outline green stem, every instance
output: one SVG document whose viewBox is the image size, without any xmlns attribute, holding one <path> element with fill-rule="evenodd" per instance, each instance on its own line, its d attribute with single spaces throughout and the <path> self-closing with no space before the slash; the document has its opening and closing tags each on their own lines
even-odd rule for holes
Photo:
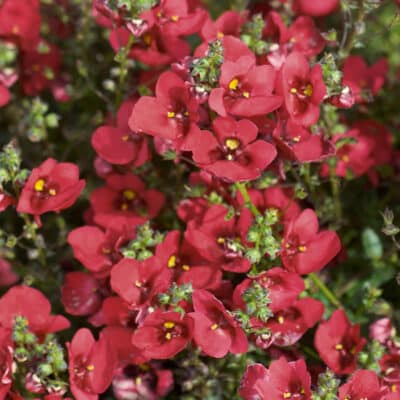
<svg viewBox="0 0 400 400">
<path fill-rule="evenodd" d="M 241 194 L 245 202 L 245 206 L 250 210 L 255 217 L 256 217 L 262 214 L 260 212 L 252 202 L 250 198 L 250 196 L 244 183 L 236 182 L 235 185 Z"/>
<path fill-rule="evenodd" d="M 315 273 L 311 273 L 308 275 L 314 283 L 318 288 L 331 303 L 337 308 L 344 308 L 342 304 L 341 303 L 325 284 Z"/>
</svg>

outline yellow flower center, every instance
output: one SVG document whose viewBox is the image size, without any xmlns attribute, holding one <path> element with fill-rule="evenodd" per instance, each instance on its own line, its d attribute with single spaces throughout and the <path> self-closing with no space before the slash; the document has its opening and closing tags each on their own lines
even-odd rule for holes
<svg viewBox="0 0 400 400">
<path fill-rule="evenodd" d="M 232 79 L 228 86 L 230 90 L 237 90 L 239 84 L 239 80 L 237 78 L 233 78 L 235 79 Z"/>
<path fill-rule="evenodd" d="M 128 200 L 132 200 L 136 197 L 136 193 L 132 190 L 128 189 L 129 190 L 124 190 L 123 193 L 123 197 Z"/>
<path fill-rule="evenodd" d="M 219 325 L 216 323 L 215 323 L 211 326 L 211 330 L 215 330 L 219 328 Z"/>
<path fill-rule="evenodd" d="M 35 182 L 34 187 L 35 191 L 42 192 L 44 190 L 45 184 L 46 183 L 44 179 L 40 178 L 42 179 L 39 179 Z"/>
<path fill-rule="evenodd" d="M 169 259 L 167 264 L 168 268 L 174 268 L 176 265 L 176 257 L 175 255 L 171 255 Z"/>
<path fill-rule="evenodd" d="M 313 86 L 311 84 L 307 84 L 303 92 L 305 95 L 309 97 L 312 96 L 313 92 Z"/>
<path fill-rule="evenodd" d="M 240 141 L 238 139 L 234 138 L 228 138 L 230 139 L 226 139 L 225 142 L 226 147 L 230 150 L 233 151 L 239 148 L 240 144 Z"/>
<path fill-rule="evenodd" d="M 175 323 L 171 321 L 168 321 L 164 322 L 164 327 L 167 329 L 171 329 L 175 327 Z"/>
</svg>

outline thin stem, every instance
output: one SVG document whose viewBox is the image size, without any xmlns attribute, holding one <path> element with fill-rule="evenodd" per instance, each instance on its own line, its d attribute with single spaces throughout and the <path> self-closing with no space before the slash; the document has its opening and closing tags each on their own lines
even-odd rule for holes
<svg viewBox="0 0 400 400">
<path fill-rule="evenodd" d="M 331 303 L 337 308 L 343 308 L 343 306 L 339 300 L 337 298 L 325 284 L 315 273 L 311 273 L 308 275 L 314 283 L 318 288 Z"/>
<path fill-rule="evenodd" d="M 330 166 L 330 179 L 332 195 L 333 195 L 334 205 L 337 222 L 340 223 L 342 219 L 342 208 L 340 196 L 340 185 L 338 177 L 336 175 L 334 166 Z"/>
<path fill-rule="evenodd" d="M 250 196 L 244 183 L 236 182 L 235 185 L 241 194 L 244 200 L 245 204 L 245 205 L 252 213 L 255 217 L 256 217 L 262 214 L 260 212 L 252 202 L 250 198 Z"/>
</svg>

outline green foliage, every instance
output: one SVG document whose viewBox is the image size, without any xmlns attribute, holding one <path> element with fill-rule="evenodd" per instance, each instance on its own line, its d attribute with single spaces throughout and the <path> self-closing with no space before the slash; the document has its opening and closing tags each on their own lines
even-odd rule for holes
<svg viewBox="0 0 400 400">
<path fill-rule="evenodd" d="M 313 400 L 337 400 L 338 398 L 337 394 L 340 383 L 340 379 L 337 379 L 334 373 L 328 369 L 325 373 L 320 374 L 318 377 L 318 388 L 316 392 L 313 392 L 312 397 Z"/>
<path fill-rule="evenodd" d="M 164 305 L 168 305 L 172 307 L 174 311 L 184 313 L 184 310 L 179 305 L 182 301 L 191 302 L 191 297 L 193 290 L 191 283 L 186 284 L 178 285 L 174 282 L 167 292 L 159 294 L 159 300 L 160 304 Z"/>
<path fill-rule="evenodd" d="M 136 231 L 136 235 L 135 239 L 131 240 L 126 247 L 121 249 L 122 254 L 127 258 L 131 258 L 139 260 L 144 260 L 152 256 L 153 256 L 153 251 L 157 244 L 161 243 L 164 238 L 164 234 L 161 233 L 152 229 L 149 222 L 144 224 L 137 227 Z"/>
<path fill-rule="evenodd" d="M 261 14 L 257 14 L 252 17 L 252 19 L 246 23 L 243 27 L 240 37 L 243 42 L 257 55 L 267 54 L 268 49 L 268 45 L 262 38 L 263 31 L 265 27 L 265 23 L 264 19 Z"/>
</svg>

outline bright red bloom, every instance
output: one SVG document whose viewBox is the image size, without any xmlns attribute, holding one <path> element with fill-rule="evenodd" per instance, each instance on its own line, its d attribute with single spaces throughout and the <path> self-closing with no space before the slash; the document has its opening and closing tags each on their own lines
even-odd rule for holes
<svg viewBox="0 0 400 400">
<path fill-rule="evenodd" d="M 283 356 L 278 360 L 272 361 L 268 370 L 262 364 L 256 364 L 248 366 L 242 380 L 239 392 L 242 397 L 246 400 L 276 400 L 289 399 L 293 398 L 303 400 L 307 400 L 311 399 L 311 377 L 307 369 L 305 361 L 301 359 L 297 361 L 289 362 Z"/>
<path fill-rule="evenodd" d="M 13 358 L 13 344 L 11 338 L 10 330 L 0 327 L 0 400 L 4 400 L 12 385 Z"/>
<path fill-rule="evenodd" d="M 371 97 L 377 94 L 384 84 L 388 71 L 388 61 L 385 59 L 381 59 L 369 67 L 365 61 L 361 56 L 349 56 L 346 60 L 343 67 L 343 85 L 350 87 L 352 93 L 357 103 L 363 103 L 371 101 Z"/>
<path fill-rule="evenodd" d="M 210 18 L 206 20 L 203 24 L 201 31 L 201 36 L 205 41 L 209 41 L 222 38 L 226 35 L 230 35 L 238 37 L 240 34 L 241 25 L 245 22 L 244 16 L 237 12 L 233 11 L 227 11 L 223 13 L 214 21 Z"/>
<path fill-rule="evenodd" d="M 93 226 L 83 226 L 70 231 L 67 239 L 74 252 L 74 257 L 78 260 L 88 269 L 95 274 L 95 276 L 100 278 L 108 275 L 112 266 L 122 258 L 119 248 L 129 239 L 134 238 L 134 233 L 123 233 L 110 230 L 103 232 L 100 228 Z"/>
<path fill-rule="evenodd" d="M 163 242 L 157 245 L 155 254 L 158 260 L 164 267 L 172 272 L 174 276 L 173 280 L 179 284 L 190 283 L 194 289 L 214 289 L 220 285 L 222 277 L 222 273 L 220 269 L 212 265 L 202 257 L 198 253 L 195 248 L 185 241 L 180 245 L 180 231 L 173 230 L 167 234 Z"/>
<path fill-rule="evenodd" d="M 0 35 L 2 38 L 10 40 L 14 42 L 24 50 L 32 50 L 36 46 L 39 41 L 41 20 L 40 11 L 40 4 L 39 0 L 28 0 L 23 2 L 19 2 L 14 0 L 5 0 L 1 2 L 0 11 Z"/>
<path fill-rule="evenodd" d="M 136 167 L 143 165 L 150 157 L 147 141 L 144 136 L 130 130 L 128 125 L 128 121 L 133 107 L 136 102 L 133 100 L 126 100 L 121 106 L 117 115 L 116 126 L 105 125 L 98 128 L 93 134 L 91 141 L 92 146 L 95 150 L 103 159 L 112 164 L 131 164 Z"/>
<path fill-rule="evenodd" d="M 67 273 L 64 279 L 64 283 L 61 289 L 61 300 L 67 313 L 74 315 L 90 315 L 95 313 L 101 306 L 101 302 L 102 298 L 99 292 L 99 282 L 89 274 L 79 271 Z"/>
<path fill-rule="evenodd" d="M 310 58 L 320 53 L 326 45 L 326 42 L 320 32 L 316 27 L 313 18 L 302 16 L 296 19 L 285 31 L 281 38 L 281 42 L 285 42 L 290 51 L 299 52 Z"/>
<path fill-rule="evenodd" d="M 320 161 L 325 158 L 334 154 L 335 150 L 333 145 L 323 138 L 321 134 L 313 134 L 307 129 L 289 119 L 286 121 L 281 121 L 277 126 L 273 133 L 273 137 L 280 156 L 285 159 L 302 162 Z"/>
<path fill-rule="evenodd" d="M 365 399 L 372 400 L 377 400 L 381 399 L 380 386 L 378 378 L 375 372 L 367 370 L 357 370 L 347 382 L 339 388 L 339 399 L 342 400 L 350 399 L 355 400 L 361 400 Z"/>
<path fill-rule="evenodd" d="M 337 234 L 333 231 L 327 230 L 319 231 L 319 226 L 318 219 L 315 213 L 312 209 L 306 209 L 297 217 L 288 224 L 285 230 L 281 253 L 282 260 L 284 267 L 291 271 L 294 271 L 301 275 L 321 270 L 324 267 L 338 254 L 341 248 L 340 240 Z"/>
<path fill-rule="evenodd" d="M 164 268 L 152 257 L 142 262 L 132 259 L 123 259 L 114 266 L 111 272 L 111 286 L 114 291 L 132 307 L 138 308 L 150 304 L 154 297 L 158 294 L 167 290 L 171 282 L 171 275 L 170 271 Z"/>
<path fill-rule="evenodd" d="M 51 309 L 50 301 L 39 291 L 33 288 L 26 286 L 14 286 L 5 293 L 0 299 L 0 326 L 11 330 L 14 325 L 15 316 L 21 316 L 27 319 L 29 323 L 29 327 L 30 331 L 40 336 L 66 329 L 70 326 L 69 321 L 64 317 L 60 315 L 50 315 Z"/>
<path fill-rule="evenodd" d="M 280 76 L 282 93 L 284 97 L 286 109 L 292 119 L 297 123 L 304 126 L 310 126 L 318 121 L 320 112 L 320 105 L 326 94 L 326 88 L 322 76 L 322 68 L 317 64 L 312 69 L 304 55 L 298 52 L 294 52 L 287 57 L 285 64 L 282 68 Z"/>
<path fill-rule="evenodd" d="M 295 0 L 294 8 L 298 13 L 311 16 L 316 17 L 324 16 L 330 14 L 340 7 L 340 0 L 326 0 L 322 1 L 308 0 Z"/>
<path fill-rule="evenodd" d="M 49 158 L 38 167 L 33 169 L 31 174 L 24 186 L 17 205 L 17 212 L 32 214 L 36 217 L 47 212 L 52 211 L 58 212 L 71 206 L 75 202 L 85 185 L 85 180 L 79 180 L 79 171 L 77 165 L 70 163 L 58 163 L 55 159 Z"/>
<path fill-rule="evenodd" d="M 195 290 L 192 297 L 194 312 L 189 314 L 194 320 L 194 328 L 193 335 L 195 343 L 201 348 L 204 353 L 212 357 L 218 358 L 222 358 L 229 352 L 236 354 L 246 353 L 248 345 L 247 338 L 242 328 L 233 318 L 225 308 L 221 301 L 205 290 Z"/>
<path fill-rule="evenodd" d="M 132 337 L 132 343 L 142 351 L 144 356 L 153 359 L 168 359 L 173 357 L 185 348 L 191 340 L 193 329 L 193 320 L 187 316 L 182 317 L 180 313 L 169 311 L 165 312 L 161 310 L 156 310 L 145 318 L 142 325 L 135 331 Z"/>
<path fill-rule="evenodd" d="M 84 328 L 78 330 L 75 334 L 71 343 L 67 343 L 69 362 L 69 373 L 70 389 L 76 400 L 97 400 L 99 394 L 104 392 L 111 383 L 116 363 L 116 358 L 108 341 L 102 334 L 97 342 L 88 329 Z"/>
<path fill-rule="evenodd" d="M 276 267 L 265 272 L 253 277 L 243 280 L 235 289 L 233 297 L 233 300 L 235 307 L 243 309 L 245 308 L 245 304 L 242 298 L 243 293 L 252 285 L 252 282 L 257 282 L 268 291 L 268 295 L 271 301 L 269 307 L 273 313 L 274 312 L 291 306 L 298 296 L 304 289 L 304 283 L 300 276 L 295 273 L 286 271 L 280 268 Z"/>
<path fill-rule="evenodd" d="M 199 253 L 202 256 L 211 263 L 224 270 L 238 273 L 247 272 L 250 268 L 250 262 L 245 256 L 241 247 L 241 243 L 245 240 L 248 228 L 251 222 L 251 217 L 247 214 L 237 220 L 235 217 L 225 219 L 229 210 L 225 207 L 221 205 L 213 205 L 204 215 L 201 225 L 197 226 L 194 222 L 190 222 L 185 233 L 185 238 Z"/>
<path fill-rule="evenodd" d="M 172 140 L 183 139 L 188 132 L 192 122 L 197 122 L 198 118 L 198 104 L 194 97 L 192 97 L 188 88 L 185 83 L 179 76 L 172 72 L 164 72 L 158 79 L 156 87 L 156 97 L 143 96 L 138 100 L 133 109 L 129 122 L 129 126 L 133 131 L 146 133 L 150 135 Z"/>
<path fill-rule="evenodd" d="M 10 286 L 17 282 L 19 278 L 17 274 L 13 271 L 11 266 L 9 262 L 6 260 L 2 258 L 0 258 L 0 286 Z"/>
<path fill-rule="evenodd" d="M 257 179 L 272 161 L 276 155 L 275 147 L 263 140 L 257 140 L 258 128 L 253 122 L 244 119 L 237 121 L 230 117 L 226 118 L 218 117 L 213 121 L 213 128 L 215 135 L 208 131 L 200 131 L 196 134 L 190 136 L 190 147 L 193 153 L 193 159 L 204 169 L 217 177 L 226 179 L 234 182 Z"/>
<path fill-rule="evenodd" d="M 274 89 L 276 74 L 274 68 L 268 65 L 256 66 L 256 62 L 254 57 L 244 56 L 235 61 L 225 61 L 222 66 L 219 82 L 220 87 L 212 90 L 209 97 L 209 107 L 220 115 L 226 117 L 229 113 L 236 116 L 247 117 L 268 114 L 281 106 L 282 102 L 282 98 L 272 94 Z"/>
<path fill-rule="evenodd" d="M 261 336 L 257 337 L 256 342 L 257 345 L 262 348 L 267 348 L 272 345 L 281 346 L 289 346 L 299 341 L 306 331 L 314 326 L 322 317 L 324 309 L 323 302 L 308 297 L 297 300 L 291 305 L 275 312 L 273 317 L 269 319 L 265 325 L 271 332 L 271 336 L 265 339 Z"/>
<path fill-rule="evenodd" d="M 206 15 L 205 11 L 199 8 L 192 10 L 188 0 L 161 0 L 157 6 L 146 12 L 142 13 L 141 18 L 148 20 L 154 19 L 154 23 L 158 26 L 162 34 L 173 37 L 194 34 L 200 30 Z"/>
<path fill-rule="evenodd" d="M 12 197 L 0 191 L 0 212 L 1 212 L 7 209 L 10 205 L 15 204 L 15 199 Z"/>
<path fill-rule="evenodd" d="M 95 189 L 91 194 L 90 201 L 94 214 L 94 221 L 101 226 L 118 231 L 129 225 L 129 229 L 137 225 L 143 223 L 149 218 L 154 218 L 159 212 L 163 205 L 165 200 L 162 192 L 151 189 L 147 189 L 140 178 L 132 174 L 118 175 L 120 174 L 109 174 L 106 179 L 106 186 Z"/>
<path fill-rule="evenodd" d="M 360 324 L 351 325 L 344 311 L 340 309 L 333 312 L 331 318 L 327 321 L 320 323 L 315 335 L 315 346 L 318 351 L 321 358 L 331 370 L 338 374 L 350 374 L 357 368 L 357 355 L 362 349 L 366 343 L 366 340 L 360 336 Z"/>
</svg>

